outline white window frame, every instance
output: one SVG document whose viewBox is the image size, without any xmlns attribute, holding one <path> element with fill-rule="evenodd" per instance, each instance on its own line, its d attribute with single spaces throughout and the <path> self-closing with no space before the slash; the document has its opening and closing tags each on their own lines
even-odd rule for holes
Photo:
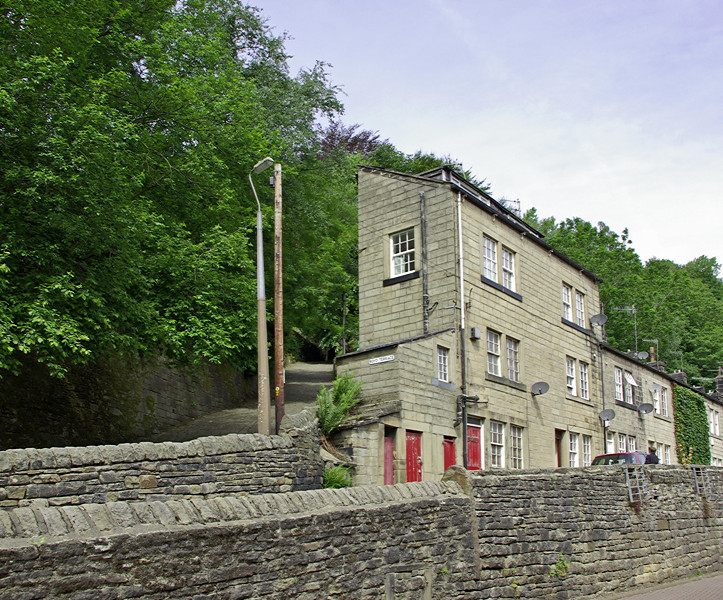
<svg viewBox="0 0 723 600">
<path fill-rule="evenodd" d="M 409 228 L 390 235 L 390 271 L 391 277 L 397 277 L 415 272 L 415 243 L 414 228 Z"/>
<path fill-rule="evenodd" d="M 623 370 L 619 367 L 614 367 L 615 393 L 615 397 L 616 401 L 623 401 L 624 399 L 623 374 Z"/>
<path fill-rule="evenodd" d="M 589 365 L 586 363 L 581 361 L 578 363 L 579 377 L 579 386 L 580 396 L 582 399 L 589 400 Z"/>
<path fill-rule="evenodd" d="M 623 389 L 624 399 L 623 401 L 629 404 L 635 404 L 635 393 L 634 389 L 637 385 L 630 371 L 623 371 Z"/>
<path fill-rule="evenodd" d="M 502 286 L 512 291 L 515 291 L 515 253 L 502 245 Z"/>
<path fill-rule="evenodd" d="M 572 321 L 572 287 L 564 283 L 563 282 L 562 287 L 563 318 L 569 321 Z"/>
<path fill-rule="evenodd" d="M 524 469 L 524 462 L 523 458 L 524 454 L 523 449 L 523 428 L 518 426 L 510 425 L 510 455 L 511 462 L 510 467 L 514 469 Z"/>
<path fill-rule="evenodd" d="M 576 371 L 575 360 L 567 355 L 566 360 L 566 390 L 568 395 L 574 396 L 578 395 L 577 394 Z"/>
<path fill-rule="evenodd" d="M 668 399 L 667 388 L 663 387 L 661 390 L 661 394 L 660 398 L 661 404 L 661 411 L 663 416 L 668 417 Z"/>
<path fill-rule="evenodd" d="M 507 372 L 507 376 L 511 381 L 520 382 L 519 373 L 519 341 L 513 338 L 506 337 Z"/>
<path fill-rule="evenodd" d="M 449 382 L 449 349 L 441 346 L 437 346 L 437 379 L 442 382 Z"/>
<path fill-rule="evenodd" d="M 628 436 L 627 446 L 628 450 L 626 451 L 631 452 L 635 452 L 637 449 L 637 440 L 635 436 Z"/>
<path fill-rule="evenodd" d="M 483 273 L 484 277 L 496 283 L 498 282 L 497 246 L 497 242 L 491 238 L 483 234 Z"/>
<path fill-rule="evenodd" d="M 627 452 L 627 435 L 623 433 L 617 433 L 617 452 L 622 453 Z"/>
<path fill-rule="evenodd" d="M 716 411 L 714 413 L 714 435 L 719 436 L 720 436 L 719 414 L 719 413 L 720 412 Z"/>
<path fill-rule="evenodd" d="M 582 435 L 582 465 L 585 467 L 590 466 L 592 462 L 592 436 L 588 435 Z"/>
<path fill-rule="evenodd" d="M 580 467 L 579 444 L 579 434 L 571 432 L 569 434 L 569 467 Z"/>
<path fill-rule="evenodd" d="M 657 414 L 661 414 L 660 405 L 660 393 L 658 389 L 657 388 L 652 390 L 652 403 L 654 408 L 654 412 Z"/>
<path fill-rule="evenodd" d="M 665 445 L 664 448 L 665 464 L 672 464 L 671 459 L 671 446 L 669 445 Z"/>
<path fill-rule="evenodd" d="M 497 332 L 489 329 L 487 331 L 487 371 L 492 375 L 501 376 L 500 351 L 500 339 L 501 335 Z"/>
<path fill-rule="evenodd" d="M 584 294 L 577 290 L 575 291 L 576 311 L 576 324 L 581 327 L 585 327 L 585 319 L 584 298 Z"/>
<path fill-rule="evenodd" d="M 490 462 L 492 468 L 505 468 L 505 448 L 504 431 L 505 427 L 504 423 L 494 421 L 490 421 Z"/>
</svg>

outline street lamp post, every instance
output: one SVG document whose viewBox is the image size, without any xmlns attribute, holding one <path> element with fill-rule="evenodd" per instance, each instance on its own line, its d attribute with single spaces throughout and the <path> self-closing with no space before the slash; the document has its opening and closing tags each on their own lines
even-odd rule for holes
<svg viewBox="0 0 723 600">
<path fill-rule="evenodd" d="M 254 165 L 253 170 L 249 174 L 249 180 L 257 205 L 257 263 L 256 267 L 257 283 L 257 340 L 258 396 L 258 433 L 270 436 L 270 401 L 269 378 L 269 363 L 266 324 L 266 306 L 264 272 L 263 243 L 263 230 L 261 206 L 252 179 L 252 173 L 261 173 L 273 164 L 273 159 L 266 157 Z"/>
</svg>

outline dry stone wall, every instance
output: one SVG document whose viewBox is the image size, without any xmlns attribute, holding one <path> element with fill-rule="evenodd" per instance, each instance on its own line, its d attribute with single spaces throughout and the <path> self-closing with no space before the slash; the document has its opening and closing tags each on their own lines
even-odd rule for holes
<svg viewBox="0 0 723 600">
<path fill-rule="evenodd" d="M 133 597 L 145 600 L 190 599 L 263 599 L 296 598 L 300 600 L 382 598 L 413 600 L 437 598 L 474 598 L 479 565 L 470 499 L 456 484 L 427 482 L 394 486 L 310 491 L 283 494 L 155 502 L 123 502 L 40 508 L 17 508 L 4 513 L 5 538 L 0 524 L 0 600 L 71 599 L 115 600 Z"/>
<path fill-rule="evenodd" d="M 287 431 L 277 436 L 255 434 L 206 437 L 187 442 L 141 443 L 109 446 L 27 449 L 0 451 L 0 507 L 18 507 L 38 505 L 55 506 L 142 500 L 148 501 L 236 494 L 272 493 L 321 488 L 323 464 L 320 458 L 318 432 L 309 412 L 289 417 Z"/>
<path fill-rule="evenodd" d="M 630 502 L 624 466 L 493 473 L 476 471 L 470 478 L 480 532 L 481 590 L 494 590 L 497 598 L 535 597 L 584 598 L 595 593 L 625 589 L 638 584 L 655 582 L 723 569 L 720 558 L 723 547 L 723 469 L 705 468 L 710 486 L 709 493 L 698 493 L 693 471 L 688 467 L 671 467 L 656 465 L 643 468 L 648 496 L 641 502 Z"/>
</svg>

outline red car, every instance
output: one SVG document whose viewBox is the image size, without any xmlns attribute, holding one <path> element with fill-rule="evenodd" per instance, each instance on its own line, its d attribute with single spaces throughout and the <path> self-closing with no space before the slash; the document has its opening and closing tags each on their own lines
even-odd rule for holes
<svg viewBox="0 0 723 600">
<path fill-rule="evenodd" d="M 594 466 L 599 465 L 630 464 L 644 464 L 647 454 L 644 452 L 634 451 L 636 452 L 615 453 L 599 455 L 595 457 L 591 464 Z"/>
</svg>

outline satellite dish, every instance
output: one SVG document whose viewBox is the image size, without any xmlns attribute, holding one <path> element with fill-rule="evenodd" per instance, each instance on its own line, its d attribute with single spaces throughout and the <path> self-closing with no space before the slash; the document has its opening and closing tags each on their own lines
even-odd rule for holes
<svg viewBox="0 0 723 600">
<path fill-rule="evenodd" d="M 533 396 L 545 394 L 549 389 L 549 384 L 545 382 L 537 382 L 531 385 L 531 392 Z"/>
<path fill-rule="evenodd" d="M 608 316 L 602 313 L 594 315 L 590 318 L 590 322 L 594 325 L 598 325 L 602 326 L 603 325 L 607 322 L 608 318 Z"/>
<path fill-rule="evenodd" d="M 659 384 L 655 383 L 649 386 L 649 390 L 651 393 L 655 393 L 660 391 L 662 388 L 663 387 Z"/>
<path fill-rule="evenodd" d="M 646 352 L 642 351 L 636 354 L 636 358 L 640 360 L 644 360 L 648 358 L 649 356 L 650 355 Z"/>
<path fill-rule="evenodd" d="M 642 403 L 638 408 L 639 413 L 643 414 L 647 414 L 653 411 L 655 409 L 654 408 L 653 404 L 649 403 Z"/>
<path fill-rule="evenodd" d="M 615 411 L 612 409 L 605 409 L 599 413 L 599 418 L 603 421 L 610 421 L 614 419 L 615 415 Z"/>
</svg>

